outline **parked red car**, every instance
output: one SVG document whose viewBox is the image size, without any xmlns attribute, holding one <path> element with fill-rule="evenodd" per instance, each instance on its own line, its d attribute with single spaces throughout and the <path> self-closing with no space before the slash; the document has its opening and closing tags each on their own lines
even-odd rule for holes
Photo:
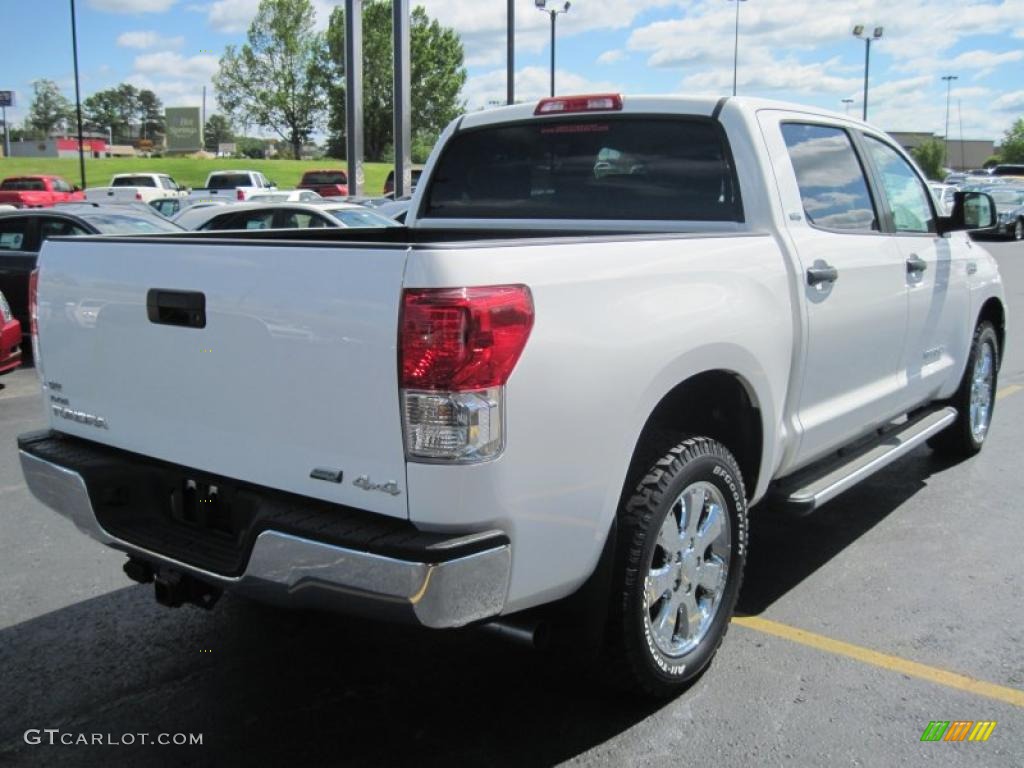
<svg viewBox="0 0 1024 768">
<path fill-rule="evenodd" d="M 84 194 L 78 187 L 70 184 L 61 177 L 46 175 L 20 176 L 7 178 L 0 182 L 0 204 L 12 205 L 18 208 L 36 208 L 51 207 L 59 202 L 80 201 L 85 199 Z"/>
<path fill-rule="evenodd" d="M 316 192 L 323 197 L 347 197 L 349 193 L 347 175 L 344 170 L 328 169 L 326 170 L 313 170 L 305 172 L 296 188 L 310 190 Z"/>
<path fill-rule="evenodd" d="M 21 353 L 22 335 L 20 322 L 14 318 L 3 294 L 0 292 L 0 376 L 8 373 L 19 367 L 21 363 Z"/>
<path fill-rule="evenodd" d="M 408 194 L 415 189 L 423 171 L 423 166 L 417 165 L 413 165 L 411 171 L 411 190 L 405 191 Z M 384 195 L 388 195 L 393 194 L 394 190 L 395 171 L 392 169 L 386 179 L 383 191 Z"/>
</svg>

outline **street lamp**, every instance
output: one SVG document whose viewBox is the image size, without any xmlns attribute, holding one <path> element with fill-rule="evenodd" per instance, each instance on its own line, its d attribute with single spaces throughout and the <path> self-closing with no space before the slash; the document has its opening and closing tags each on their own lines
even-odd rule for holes
<svg viewBox="0 0 1024 768">
<path fill-rule="evenodd" d="M 940 78 L 947 83 L 946 111 L 945 116 L 944 145 L 944 162 L 949 163 L 949 150 L 948 145 L 950 98 L 950 94 L 952 81 L 957 80 L 959 76 L 947 75 Z"/>
<path fill-rule="evenodd" d="M 854 99 L 850 98 L 845 98 L 841 100 L 845 107 L 845 111 L 848 116 L 850 107 L 854 103 Z"/>
<path fill-rule="evenodd" d="M 871 35 L 865 34 L 865 25 L 856 25 L 853 29 L 853 34 L 856 38 L 864 40 L 866 45 L 864 83 L 864 93 L 862 119 L 867 121 L 868 101 L 869 65 L 870 59 L 870 48 L 872 41 L 881 39 L 883 35 L 883 26 L 875 27 Z"/>
<path fill-rule="evenodd" d="M 79 81 L 78 55 L 77 40 L 76 17 L 75 0 L 70 0 L 70 7 L 75 86 L 75 94 L 77 125 L 77 132 L 81 187 L 84 191 L 87 185 L 84 159 L 83 130 Z"/>
<path fill-rule="evenodd" d="M 556 7 L 547 8 L 547 0 L 535 0 L 535 5 L 538 10 L 550 15 L 551 23 L 551 61 L 550 84 L 550 94 L 552 98 L 555 94 L 555 43 L 556 21 L 557 15 L 566 13 L 569 11 L 571 3 L 567 0 L 561 8 Z"/>
<path fill-rule="evenodd" d="M 737 82 L 738 60 L 738 35 L 740 6 L 741 2 L 745 2 L 748 0 L 733 0 L 736 4 L 735 22 L 734 33 L 734 63 L 733 84 L 732 95 L 737 96 Z"/>
</svg>

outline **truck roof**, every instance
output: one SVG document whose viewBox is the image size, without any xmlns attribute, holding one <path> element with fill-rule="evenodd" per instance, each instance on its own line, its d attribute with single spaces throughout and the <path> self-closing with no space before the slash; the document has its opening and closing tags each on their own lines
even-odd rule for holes
<svg viewBox="0 0 1024 768">
<path fill-rule="evenodd" d="M 622 110 L 614 110 L 623 114 L 672 114 L 712 116 L 719 104 L 739 107 L 742 111 L 753 112 L 764 109 L 779 109 L 823 115 L 864 125 L 861 121 L 841 113 L 827 109 L 774 100 L 749 97 L 646 95 L 622 95 Z M 555 112 L 545 116 L 534 116 L 539 101 L 528 101 L 523 103 L 470 113 L 463 117 L 459 128 L 472 128 L 513 121 L 547 117 L 556 118 L 572 113 Z M 603 94 L 585 94 L 581 95 L 555 97 L 569 99 Z M 592 114 L 610 114 L 602 111 Z"/>
</svg>

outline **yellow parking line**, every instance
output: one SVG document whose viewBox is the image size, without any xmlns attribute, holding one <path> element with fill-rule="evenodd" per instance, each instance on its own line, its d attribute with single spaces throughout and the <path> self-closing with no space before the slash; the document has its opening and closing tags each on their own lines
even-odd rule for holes
<svg viewBox="0 0 1024 768">
<path fill-rule="evenodd" d="M 876 651 L 763 618 L 747 616 L 734 618 L 732 623 L 833 654 L 857 660 L 867 664 L 1000 701 L 1024 708 L 1024 691 L 987 682 L 963 675 Z"/>
<path fill-rule="evenodd" d="M 996 399 L 999 400 L 1024 390 L 1024 385 L 1016 384 L 1010 384 L 998 390 L 996 394 Z"/>
</svg>

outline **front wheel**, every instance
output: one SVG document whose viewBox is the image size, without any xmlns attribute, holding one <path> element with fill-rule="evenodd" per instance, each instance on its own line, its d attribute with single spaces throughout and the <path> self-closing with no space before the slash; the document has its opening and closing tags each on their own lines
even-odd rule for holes
<svg viewBox="0 0 1024 768">
<path fill-rule="evenodd" d="M 654 462 L 619 511 L 619 545 L 614 572 L 608 636 L 611 672 L 623 684 L 651 695 L 668 696 L 677 693 L 709 664 L 724 636 L 739 593 L 746 556 L 747 536 L 747 508 L 743 481 L 735 459 L 723 445 L 709 438 L 695 437 L 680 442 Z"/>
<path fill-rule="evenodd" d="M 971 345 L 966 369 L 960 387 L 950 403 L 958 409 L 958 419 L 950 426 L 929 440 L 929 444 L 937 453 L 954 458 L 967 458 L 980 452 L 989 430 L 995 403 L 1000 354 L 997 334 L 991 322 L 983 321 L 977 326 Z"/>
<path fill-rule="evenodd" d="M 1016 241 L 1024 240 L 1024 218 L 1018 218 L 1013 227 L 1011 232 L 1012 238 Z"/>
</svg>

